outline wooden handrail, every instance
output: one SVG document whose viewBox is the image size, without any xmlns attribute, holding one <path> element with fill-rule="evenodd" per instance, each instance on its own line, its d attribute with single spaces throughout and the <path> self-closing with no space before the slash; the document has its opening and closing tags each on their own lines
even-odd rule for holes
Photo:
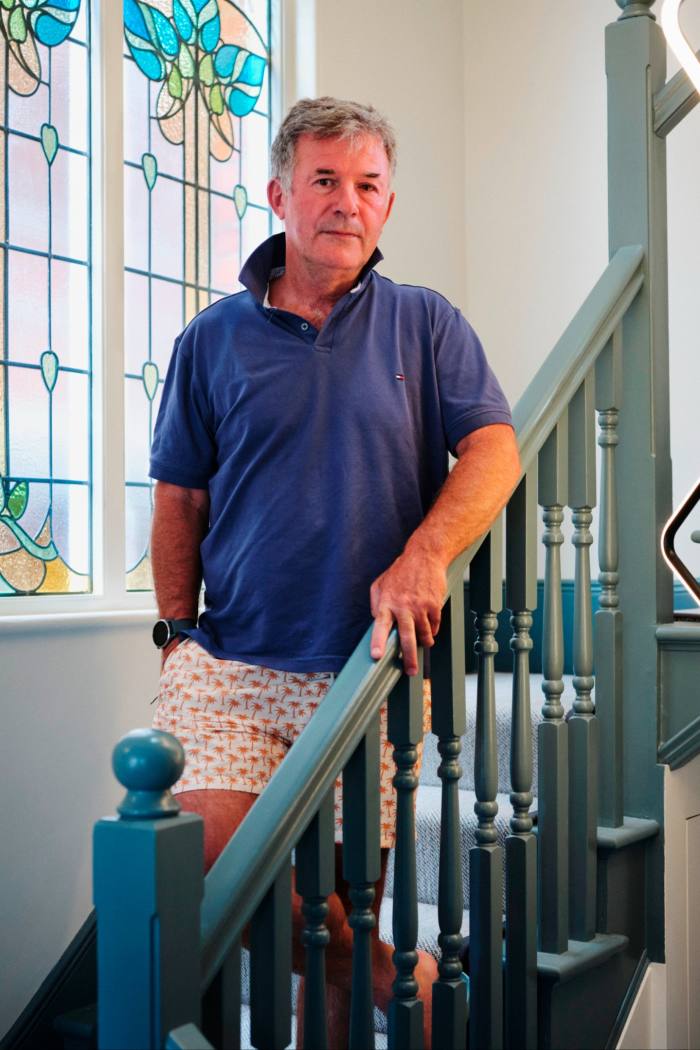
<svg viewBox="0 0 700 1050">
<path fill-rule="evenodd" d="M 664 139 L 700 101 L 700 96 L 684 69 L 680 69 L 654 96 L 654 133 Z M 700 50 L 696 54 L 700 60 Z"/>
<path fill-rule="evenodd" d="M 377 662 L 370 655 L 371 628 L 368 629 L 325 698 L 207 876 L 201 914 L 202 988 L 207 989 L 274 879 L 369 726 L 374 716 L 402 673 L 398 659 L 399 645 L 396 631 L 391 631 L 384 656 Z M 644 251 L 635 246 L 619 249 L 513 410 L 513 416 L 524 472 L 528 470 L 561 415 L 591 369 L 644 282 Z M 464 571 L 484 540 L 483 536 L 453 561 L 448 571 L 448 595 L 463 586 Z"/>
</svg>

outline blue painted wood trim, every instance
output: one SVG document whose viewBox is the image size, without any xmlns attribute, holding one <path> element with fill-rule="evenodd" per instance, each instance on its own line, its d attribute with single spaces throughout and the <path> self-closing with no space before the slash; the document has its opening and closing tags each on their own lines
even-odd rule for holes
<svg viewBox="0 0 700 1050">
<path fill-rule="evenodd" d="M 658 761 L 676 770 L 700 753 L 700 717 L 697 704 L 698 684 L 700 673 L 700 623 L 675 623 L 659 625 L 656 635 L 660 658 L 659 669 L 659 714 Z"/>
<path fill-rule="evenodd" d="M 627 936 L 616 934 L 596 934 L 592 941 L 582 941 L 570 940 L 567 952 L 560 954 L 538 952 L 537 967 L 539 977 L 552 982 L 564 983 L 600 965 L 608 959 L 626 950 L 630 941 Z"/>
<path fill-rule="evenodd" d="M 573 675 L 572 641 L 573 637 L 574 581 L 566 578 L 562 583 L 562 606 L 564 630 L 564 674 Z M 532 611 L 533 621 L 531 632 L 533 647 L 530 656 L 530 669 L 532 673 L 542 674 L 542 642 L 544 594 L 544 581 L 540 579 L 537 584 L 537 608 Z M 495 660 L 495 670 L 505 672 L 512 672 L 512 656 L 509 646 L 511 631 L 508 611 L 498 614 L 498 628 L 496 634 L 498 650 Z M 469 582 L 465 580 L 465 640 L 468 672 L 476 672 L 476 661 L 473 648 L 475 640 L 474 617 L 469 604 Z M 697 608 L 684 586 L 674 581 L 674 609 L 681 610 Z M 596 581 L 591 581 L 593 615 L 599 609 L 600 584 Z"/>
<path fill-rule="evenodd" d="M 17 1050 L 50 1045 L 52 1039 L 56 1039 L 54 1024 L 56 1019 L 67 1013 L 71 1013 L 95 1002 L 97 994 L 96 977 L 96 914 L 92 909 L 84 923 L 32 998 L 12 1026 L 0 1041 L 0 1050 Z"/>
<path fill-rule="evenodd" d="M 662 743 L 658 750 L 659 761 L 664 764 L 668 764 L 671 769 L 676 769 L 684 765 L 700 752 L 700 715 L 695 720 L 668 740 Z"/>
</svg>

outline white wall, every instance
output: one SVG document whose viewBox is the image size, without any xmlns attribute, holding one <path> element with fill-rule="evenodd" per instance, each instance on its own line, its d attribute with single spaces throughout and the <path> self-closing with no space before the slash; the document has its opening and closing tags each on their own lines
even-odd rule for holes
<svg viewBox="0 0 700 1050">
<path fill-rule="evenodd" d="M 515 402 L 607 263 L 606 86 L 604 63 L 604 28 L 621 13 L 613 0 L 586 0 L 585 5 L 549 0 L 523 4 L 497 4 L 487 0 L 465 0 L 466 197 L 467 313 L 480 334 L 508 396 Z M 700 298 L 697 293 L 700 270 L 700 106 L 668 138 L 672 453 L 674 464 L 674 504 L 678 503 L 700 475 L 697 430 L 697 399 L 700 388 Z M 682 20 L 690 40 L 700 47 L 700 5 L 688 4 Z M 679 551 L 700 575 L 700 549 L 680 541 Z M 669 76 L 678 66 L 670 55 Z"/>
<path fill-rule="evenodd" d="M 344 0 L 317 0 L 317 92 L 371 103 L 387 115 L 396 129 L 399 145 L 396 206 L 380 243 L 387 259 L 379 269 L 395 280 L 436 288 L 459 306 L 465 306 L 465 198 L 464 109 L 462 27 L 463 5 L 461 0 L 441 0 L 429 4 L 422 0 L 357 0 L 350 5 Z"/>
<path fill-rule="evenodd" d="M 79 628 L 59 620 L 49 629 L 30 626 L 20 632 L 0 622 L 2 750 L 0 756 L 0 841 L 2 845 L 2 879 L 0 883 L 0 922 L 3 949 L 0 961 L 0 1036 L 10 1027 L 78 930 L 92 906 L 92 826 L 99 817 L 111 814 L 123 793 L 111 772 L 111 749 L 125 731 L 151 723 L 150 701 L 157 691 L 158 657 L 150 639 L 151 612 L 118 625 L 118 617 Z"/>
</svg>

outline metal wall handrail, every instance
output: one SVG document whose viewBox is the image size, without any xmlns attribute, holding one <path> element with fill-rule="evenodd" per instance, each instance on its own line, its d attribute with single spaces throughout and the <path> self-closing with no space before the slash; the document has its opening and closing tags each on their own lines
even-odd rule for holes
<svg viewBox="0 0 700 1050">
<path fill-rule="evenodd" d="M 662 534 L 661 545 L 663 555 L 670 567 L 681 579 L 684 585 L 700 606 L 700 585 L 694 575 L 680 557 L 675 548 L 675 540 L 679 530 L 695 508 L 700 502 L 700 478 L 693 487 L 666 525 Z M 695 542 L 700 542 L 700 533 L 694 532 L 691 537 Z"/>
<path fill-rule="evenodd" d="M 208 987 L 337 777 L 353 753 L 383 701 L 402 674 L 398 659 L 399 643 L 395 629 L 390 635 L 385 654 L 379 662 L 370 658 L 370 627 L 314 715 L 205 879 L 205 891 L 201 912 L 202 988 Z M 524 474 L 532 467 L 541 448 L 614 333 L 644 282 L 644 252 L 640 247 L 630 246 L 619 249 L 516 405 L 513 414 Z M 483 542 L 483 536 L 453 561 L 448 570 L 448 596 L 463 586 L 464 571 Z"/>
</svg>

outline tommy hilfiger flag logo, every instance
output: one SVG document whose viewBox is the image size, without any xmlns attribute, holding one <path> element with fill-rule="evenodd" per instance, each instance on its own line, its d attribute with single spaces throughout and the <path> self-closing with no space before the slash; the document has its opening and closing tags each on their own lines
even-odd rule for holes
<svg viewBox="0 0 700 1050">
<path fill-rule="evenodd" d="M 401 373 L 396 373 L 395 375 L 395 379 L 399 381 L 405 381 L 405 375 Z"/>
</svg>

